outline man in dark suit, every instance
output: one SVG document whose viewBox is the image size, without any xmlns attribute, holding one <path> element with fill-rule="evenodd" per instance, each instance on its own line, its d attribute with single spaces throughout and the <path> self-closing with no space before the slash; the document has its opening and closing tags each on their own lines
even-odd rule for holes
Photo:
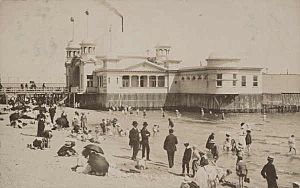
<svg viewBox="0 0 300 188">
<path fill-rule="evenodd" d="M 133 124 L 133 128 L 130 130 L 129 135 L 129 144 L 133 149 L 133 154 L 131 159 L 134 160 L 136 160 L 136 157 L 138 153 L 139 149 L 140 140 L 138 139 L 140 139 L 139 134 L 139 130 L 137 128 L 138 123 L 135 121 L 133 121 L 132 126 Z"/>
<path fill-rule="evenodd" d="M 174 130 L 173 129 L 169 129 L 169 134 L 166 138 L 164 142 L 164 150 L 166 150 L 167 151 L 169 166 L 171 169 L 174 165 L 174 156 L 176 149 L 176 144 L 178 144 L 177 136 L 173 135 Z"/>
<path fill-rule="evenodd" d="M 147 155 L 146 160 L 150 160 L 149 156 L 150 150 L 149 141 L 150 133 L 147 129 L 148 124 L 149 123 L 145 122 L 143 123 L 143 127 L 141 131 L 141 135 L 142 139 L 141 143 L 142 147 L 142 158 L 146 157 L 145 156 L 145 149 L 147 153 Z"/>
</svg>

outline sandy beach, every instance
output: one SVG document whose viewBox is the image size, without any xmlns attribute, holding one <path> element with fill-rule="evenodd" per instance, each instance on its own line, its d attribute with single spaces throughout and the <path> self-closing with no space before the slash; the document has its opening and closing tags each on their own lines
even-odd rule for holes
<svg viewBox="0 0 300 188">
<path fill-rule="evenodd" d="M 229 131 L 233 134 L 238 132 L 239 124 L 232 124 L 234 119 L 256 122 L 257 126 L 253 126 L 254 136 L 253 152 L 256 153 L 247 158 L 251 183 L 246 185 L 249 187 L 266 187 L 266 181 L 258 174 L 266 161 L 266 158 L 269 153 L 276 155 L 275 163 L 279 176 L 279 187 L 291 187 L 291 183 L 300 179 L 300 173 L 299 168 L 300 160 L 299 155 L 295 156 L 289 156 L 284 152 L 280 152 L 287 149 L 284 142 L 289 135 L 289 131 L 283 134 L 278 134 L 284 138 L 276 138 L 268 139 L 267 132 L 270 137 L 278 130 L 264 131 L 270 125 L 261 123 L 262 120 L 253 119 L 253 115 L 243 115 L 243 119 L 235 115 L 224 120 L 217 119 L 212 120 L 200 120 L 193 114 L 183 114 L 182 119 L 175 119 L 175 134 L 179 139 L 178 150 L 175 155 L 175 165 L 170 171 L 167 165 L 167 157 L 166 153 L 163 149 L 163 142 L 168 132 L 168 124 L 167 119 L 170 115 L 175 118 L 175 113 L 171 112 L 166 114 L 166 118 L 162 118 L 159 111 L 148 111 L 145 120 L 141 112 L 138 116 L 135 114 L 126 116 L 120 112 L 115 112 L 111 115 L 110 112 L 67 108 L 64 109 L 68 115 L 69 122 L 76 109 L 78 112 L 87 112 L 88 125 L 91 130 L 94 130 L 95 125 L 100 123 L 102 118 L 110 118 L 117 117 L 123 129 L 130 129 L 132 120 L 137 120 L 139 124 L 139 128 L 142 128 L 143 121 L 148 121 L 150 131 L 154 124 L 160 124 L 160 130 L 159 135 L 150 138 L 150 157 L 151 161 L 148 164 L 148 168 L 140 173 L 127 173 L 123 171 L 134 167 L 135 163 L 130 158 L 132 154 L 128 144 L 128 136 L 123 137 L 115 136 L 105 136 L 105 140 L 100 145 L 103 149 L 106 157 L 113 169 L 112 173 L 105 177 L 86 175 L 74 172 L 70 168 L 76 164 L 76 157 L 58 157 L 56 153 L 60 147 L 64 144 L 66 137 L 70 134 L 70 130 L 53 131 L 53 137 L 51 140 L 51 147 L 44 150 L 32 150 L 25 147 L 32 142 L 35 138 L 37 124 L 29 124 L 22 129 L 15 129 L 9 126 L 5 126 L 9 123 L 8 114 L 0 116 L 5 120 L 0 122 L 0 147 L 0 187 L 74 187 L 125 187 L 132 188 L 139 187 L 152 188 L 161 187 L 176 188 L 180 187 L 183 177 L 178 175 L 181 173 L 181 162 L 184 149 L 183 142 L 189 142 L 193 145 L 198 145 L 200 149 L 204 148 L 207 137 L 214 130 L 217 142 L 221 150 L 225 132 Z M 228 154 L 221 151 L 221 155 L 217 163 L 219 166 L 232 169 L 234 173 L 227 179 L 233 182 L 237 182 L 237 177 L 235 174 L 235 158 L 232 154 Z M 81 153 L 82 149 L 88 142 L 77 141 L 75 148 L 78 153 Z M 269 142 L 268 147 L 260 146 L 262 142 Z M 299 128 L 295 128 L 294 134 L 299 135 Z M 60 115 L 62 109 L 58 108 L 56 117 Z M 297 127 L 297 119 L 290 126 Z M 137 158 L 141 158 L 141 153 L 140 151 Z M 279 164 L 279 160 L 284 162 Z M 271 144 L 268 140 L 272 140 Z"/>
</svg>

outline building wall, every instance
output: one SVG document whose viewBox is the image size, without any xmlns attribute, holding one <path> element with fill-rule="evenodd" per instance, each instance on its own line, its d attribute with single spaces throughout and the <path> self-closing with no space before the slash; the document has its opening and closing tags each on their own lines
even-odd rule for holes
<svg viewBox="0 0 300 188">
<path fill-rule="evenodd" d="M 213 94 L 257 94 L 262 93 L 262 86 L 261 73 L 260 71 L 238 70 L 209 70 L 205 71 L 195 71 L 183 72 L 178 75 L 179 78 L 177 79 L 179 83 L 180 93 L 190 93 Z M 222 74 L 222 86 L 217 86 L 217 74 Z M 255 74 L 258 78 L 258 86 L 253 86 L 253 77 Z M 246 86 L 241 86 L 242 76 L 246 76 Z M 233 74 L 237 74 L 236 85 L 237 86 L 233 86 Z M 181 79 L 184 77 L 184 80 Z"/>
<path fill-rule="evenodd" d="M 262 75 L 263 89 L 262 93 L 271 93 L 275 94 L 286 93 L 300 93 L 300 74 L 292 74 L 288 75 L 278 74 L 264 74 Z"/>
</svg>

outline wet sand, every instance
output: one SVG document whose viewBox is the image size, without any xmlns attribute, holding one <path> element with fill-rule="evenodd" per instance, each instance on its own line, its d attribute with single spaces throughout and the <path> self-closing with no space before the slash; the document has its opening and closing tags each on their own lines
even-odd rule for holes
<svg viewBox="0 0 300 188">
<path fill-rule="evenodd" d="M 155 123 L 160 125 L 160 131 L 158 135 L 150 138 L 150 157 L 152 161 L 148 163 L 149 169 L 145 170 L 140 174 L 127 173 L 117 170 L 112 171 L 107 177 L 101 177 L 81 174 L 71 171 L 70 168 L 76 164 L 76 157 L 57 157 L 56 153 L 63 144 L 70 131 L 53 131 L 53 137 L 51 140 L 51 147 L 44 150 L 32 150 L 27 148 L 26 145 L 32 143 L 35 138 L 37 124 L 29 124 L 22 129 L 15 129 L 6 125 L 8 122 L 8 115 L 0 115 L 5 120 L 0 122 L 0 165 L 0 187 L 122 187 L 126 187 L 130 188 L 139 187 L 165 187 L 172 188 L 179 187 L 183 177 L 177 175 L 181 173 L 181 162 L 184 149 L 183 143 L 187 141 L 192 145 L 197 145 L 201 148 L 204 148 L 207 137 L 211 132 L 215 132 L 217 144 L 221 150 L 226 131 L 231 132 L 233 138 L 237 137 L 239 130 L 239 123 L 243 121 L 250 123 L 253 133 L 252 135 L 254 140 L 253 146 L 252 155 L 246 158 L 248 165 L 251 182 L 247 187 L 266 187 L 266 183 L 259 173 L 265 162 L 268 154 L 275 155 L 275 163 L 279 177 L 279 187 L 291 187 L 291 183 L 300 179 L 300 159 L 299 155 L 293 156 L 287 155 L 287 139 L 290 133 L 294 133 L 299 143 L 298 135 L 300 135 L 299 120 L 299 114 L 289 114 L 284 117 L 272 116 L 268 116 L 268 122 L 263 122 L 259 114 L 244 114 L 240 115 L 236 114 L 226 114 L 226 119 L 222 120 L 218 117 L 209 117 L 211 116 L 200 117 L 200 114 L 192 113 L 183 113 L 181 118 L 175 121 L 175 133 L 179 141 L 178 150 L 175 155 L 175 164 L 174 168 L 170 170 L 167 166 L 167 157 L 166 153 L 163 149 L 163 142 L 168 133 L 168 123 L 167 118 L 170 116 L 174 117 L 175 113 L 168 112 L 163 119 L 159 111 L 147 112 L 147 117 L 144 119 L 141 112 L 138 116 L 134 114 L 126 116 L 119 112 L 113 113 L 89 110 L 75 109 L 78 111 L 87 113 L 89 128 L 93 131 L 95 125 L 100 123 L 102 118 L 107 118 L 118 117 L 122 129 L 130 129 L 132 120 L 137 120 L 139 124 L 139 128 L 142 128 L 143 121 L 148 121 L 150 131 Z M 124 137 L 114 136 L 106 136 L 106 139 L 99 145 L 104 149 L 105 155 L 111 165 L 119 169 L 125 169 L 133 168 L 134 162 L 130 160 L 132 152 L 128 145 L 128 136 Z M 227 179 L 236 182 L 237 178 L 235 174 L 235 162 L 236 158 L 230 153 L 225 153 L 221 151 L 221 156 L 217 163 L 219 166 L 232 169 L 234 173 Z M 80 153 L 82 149 L 89 142 L 83 142 L 77 141 L 75 149 Z M 70 122 L 75 110 L 70 108 L 65 108 Z M 62 109 L 58 109 L 56 115 L 60 115 Z M 137 156 L 141 159 L 141 151 Z M 285 124 L 284 128 L 277 128 Z"/>
</svg>

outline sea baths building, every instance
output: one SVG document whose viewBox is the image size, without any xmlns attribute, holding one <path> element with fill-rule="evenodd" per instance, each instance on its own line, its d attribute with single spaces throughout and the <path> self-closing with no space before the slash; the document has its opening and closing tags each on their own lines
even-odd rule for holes
<svg viewBox="0 0 300 188">
<path fill-rule="evenodd" d="M 267 82 L 272 82 L 271 75 L 266 75 L 262 73 L 262 68 L 258 67 L 248 67 L 244 66 L 242 60 L 234 57 L 223 57 L 213 53 L 206 59 L 208 65 L 202 66 L 180 68 L 180 60 L 170 58 L 171 47 L 166 45 L 159 45 L 155 47 L 156 57 L 140 56 L 120 56 L 109 54 L 105 56 L 96 56 L 95 51 L 96 44 L 90 41 L 84 40 L 79 44 L 69 42 L 66 48 L 66 82 L 69 89 L 75 97 L 76 102 L 80 103 L 80 107 L 87 108 L 104 108 L 126 106 L 145 108 L 186 108 L 191 109 L 198 108 L 227 111 L 244 111 L 251 112 L 263 110 L 264 105 L 273 105 L 275 94 L 282 100 L 282 88 L 279 88 L 277 92 L 271 94 L 263 88 L 264 84 L 270 85 L 270 83 L 264 83 L 263 80 Z M 300 88 L 294 88 L 296 94 L 294 103 L 299 103 L 299 98 Z M 295 75 L 296 83 L 300 80 L 299 75 Z M 278 99 L 274 101 L 278 106 Z"/>
</svg>

